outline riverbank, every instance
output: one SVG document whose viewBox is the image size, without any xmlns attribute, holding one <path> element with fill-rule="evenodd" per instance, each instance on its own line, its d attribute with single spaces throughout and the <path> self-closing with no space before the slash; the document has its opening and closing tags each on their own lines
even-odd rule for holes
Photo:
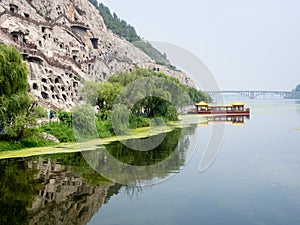
<svg viewBox="0 0 300 225">
<path fill-rule="evenodd" d="M 196 115 L 185 115 L 179 117 L 179 121 L 173 122 L 169 122 L 164 126 L 147 127 L 132 129 L 130 134 L 126 135 L 118 136 L 114 136 L 105 138 L 101 138 L 80 143 L 75 142 L 73 143 L 63 143 L 49 146 L 45 147 L 41 147 L 27 148 L 18 150 L 10 151 L 4 151 L 6 150 L 0 152 L 0 159 L 28 157 L 42 155 L 62 153 L 67 153 L 87 151 L 93 150 L 101 148 L 99 146 L 111 143 L 116 141 L 120 141 L 124 140 L 145 138 L 163 133 L 170 132 L 178 128 L 182 128 L 205 121 L 204 116 Z"/>
</svg>

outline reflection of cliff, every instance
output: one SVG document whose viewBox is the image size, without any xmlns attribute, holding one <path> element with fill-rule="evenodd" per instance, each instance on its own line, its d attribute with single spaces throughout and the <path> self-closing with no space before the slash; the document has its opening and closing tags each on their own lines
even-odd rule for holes
<svg viewBox="0 0 300 225">
<path fill-rule="evenodd" d="M 117 194 L 122 187 L 123 181 L 126 180 L 128 184 L 152 184 L 168 178 L 176 174 L 185 163 L 187 158 L 187 150 L 189 146 L 189 136 L 195 132 L 195 127 L 185 128 L 187 129 L 175 130 L 167 134 L 164 141 L 155 149 L 149 152 L 135 152 L 129 149 L 124 149 L 123 146 L 117 143 L 108 147 L 108 149 L 114 156 L 120 164 L 114 164 L 114 160 L 109 160 L 109 156 L 113 158 L 111 154 L 104 155 L 104 151 L 88 151 L 84 159 L 81 153 L 62 154 L 45 156 L 36 158 L 3 160 L 0 160 L 0 224 L 25 225 L 29 224 L 50 225 L 87 224 L 100 207 L 108 202 L 111 196 Z M 117 176 L 121 184 L 116 184 L 107 180 L 94 171 L 86 161 L 89 156 L 95 161 L 89 161 L 108 178 Z M 132 197 L 140 188 L 133 188 L 127 187 L 127 194 Z M 128 167 L 129 162 L 136 166 Z"/>
<path fill-rule="evenodd" d="M 83 178 L 71 171 L 69 167 L 62 166 L 51 162 L 50 160 L 46 161 L 40 159 L 37 161 L 32 161 L 28 162 L 28 166 L 29 170 L 35 171 L 39 172 L 34 177 L 42 186 L 41 190 L 39 190 L 38 196 L 35 196 L 31 206 L 28 210 L 30 215 L 29 224 L 53 224 L 57 225 L 74 224 L 86 224 L 98 210 L 105 201 L 108 189 L 114 184 L 108 183 L 104 185 L 96 186 L 87 186 L 84 182 Z"/>
<path fill-rule="evenodd" d="M 121 186 L 106 180 L 91 169 L 80 154 L 71 154 L 55 155 L 49 156 L 49 159 L 41 158 L 32 158 L 20 160 L 0 160 L 0 224 L 5 224 L 14 225 L 18 224 L 22 225 L 31 224 L 63 225 L 68 224 L 87 224 L 102 205 L 108 202 L 109 198 L 118 192 Z"/>
</svg>

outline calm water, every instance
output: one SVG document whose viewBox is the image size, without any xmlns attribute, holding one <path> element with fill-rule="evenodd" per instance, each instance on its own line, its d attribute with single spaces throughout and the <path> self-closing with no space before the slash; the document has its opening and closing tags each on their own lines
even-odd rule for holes
<svg viewBox="0 0 300 225">
<path fill-rule="evenodd" d="M 199 164 L 210 138 L 210 133 L 214 123 L 200 124 L 168 133 L 159 147 L 149 152 L 137 152 L 129 150 L 121 143 L 114 143 L 106 147 L 107 153 L 100 149 L 94 152 L 87 152 L 83 156 L 79 153 L 35 157 L 23 159 L 0 160 L 0 224 L 54 224 L 147 225 L 160 224 L 164 225 L 233 224 L 296 224 L 300 223 L 300 101 L 275 99 L 247 101 L 252 111 L 250 120 L 246 119 L 244 123 L 226 122 L 224 140 L 216 159 L 207 170 L 199 173 Z M 92 164 L 98 171 L 102 171 L 101 176 L 92 169 L 85 159 L 94 159 Z M 118 181 L 129 184 L 149 184 L 141 187 L 127 186 L 116 183 Z M 118 160 L 121 164 L 113 164 L 108 155 Z M 109 177 L 112 181 L 108 180 L 102 176 Z"/>
</svg>

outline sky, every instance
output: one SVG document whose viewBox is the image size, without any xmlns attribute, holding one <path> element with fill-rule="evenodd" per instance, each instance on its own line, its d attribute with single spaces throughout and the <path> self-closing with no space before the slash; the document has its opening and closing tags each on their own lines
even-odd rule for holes
<svg viewBox="0 0 300 225">
<path fill-rule="evenodd" d="M 139 35 L 147 40 L 165 42 L 177 45 L 195 54 L 203 63 L 207 65 L 222 90 L 293 90 L 300 81 L 300 0 L 253 0 L 249 1 L 239 0 L 188 0 L 182 1 L 172 0 L 100 0 L 120 17 L 135 27 Z"/>
</svg>

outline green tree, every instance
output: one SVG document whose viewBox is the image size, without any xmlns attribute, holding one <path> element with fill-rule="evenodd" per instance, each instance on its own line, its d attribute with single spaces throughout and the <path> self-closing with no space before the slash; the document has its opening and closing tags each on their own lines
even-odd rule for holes
<svg viewBox="0 0 300 225">
<path fill-rule="evenodd" d="M 80 140 L 90 139 L 94 139 L 98 137 L 97 131 L 96 128 L 96 119 L 95 112 L 93 107 L 87 104 L 83 104 L 83 105 L 76 106 L 73 110 L 73 117 L 72 115 L 74 129 L 76 136 L 77 140 L 82 141 Z"/>
<path fill-rule="evenodd" d="M 117 83 L 125 87 L 125 91 L 121 92 L 119 103 L 127 105 L 131 110 L 131 112 L 137 116 L 140 114 L 142 108 L 144 108 L 146 115 L 151 118 L 154 117 L 162 117 L 168 120 L 177 120 L 177 108 L 195 103 L 201 101 L 208 101 L 210 97 L 203 92 L 191 87 L 182 84 L 178 79 L 150 70 L 138 68 L 130 73 L 123 73 L 109 77 L 109 82 L 113 83 Z M 140 96 L 145 96 L 145 93 L 152 93 L 145 98 Z M 132 107 L 129 105 L 133 102 L 137 103 Z"/>
<path fill-rule="evenodd" d="M 86 103 L 90 104 L 90 105 L 94 106 L 98 105 L 101 109 L 111 109 L 114 101 L 116 97 L 120 92 L 122 88 L 118 83 L 103 83 L 91 81 L 89 81 L 84 83 L 84 85 L 81 89 L 81 94 L 83 97 Z"/>
<path fill-rule="evenodd" d="M 30 96 L 28 93 L 27 69 L 26 65 L 23 61 L 21 55 L 15 48 L 1 44 L 0 47 L 0 127 L 4 128 L 7 138 L 12 139 L 18 140 L 22 137 L 24 132 L 28 125 L 34 122 L 33 116 L 36 103 Z"/>
<path fill-rule="evenodd" d="M 59 120 L 66 125 L 71 126 L 72 126 L 72 114 L 71 112 L 67 112 L 62 110 L 60 112 L 59 110 L 58 116 Z"/>
<path fill-rule="evenodd" d="M 111 119 L 113 123 L 113 125 L 114 133 L 118 135 L 122 135 L 127 133 L 129 129 L 129 114 L 130 112 L 126 106 L 121 104 L 118 104 L 114 105 L 114 108 L 112 112 Z"/>
<path fill-rule="evenodd" d="M 27 75 L 27 68 L 25 63 L 24 63 L 20 54 L 15 48 L 1 44 L 0 47 L 0 96 L 4 96 L 9 97 L 15 94 L 26 92 L 28 88 Z"/>
<path fill-rule="evenodd" d="M 99 94 L 102 87 L 102 83 L 93 81 L 86 81 L 81 89 L 80 88 L 80 93 L 84 99 L 86 103 L 88 103 L 94 106 L 98 104 Z"/>
<path fill-rule="evenodd" d="M 122 89 L 121 87 L 122 86 L 117 83 L 114 84 L 110 83 L 103 83 L 100 89 L 99 98 L 99 107 L 102 108 L 108 109 L 112 109 L 114 102 L 117 96 L 118 96 Z"/>
</svg>

